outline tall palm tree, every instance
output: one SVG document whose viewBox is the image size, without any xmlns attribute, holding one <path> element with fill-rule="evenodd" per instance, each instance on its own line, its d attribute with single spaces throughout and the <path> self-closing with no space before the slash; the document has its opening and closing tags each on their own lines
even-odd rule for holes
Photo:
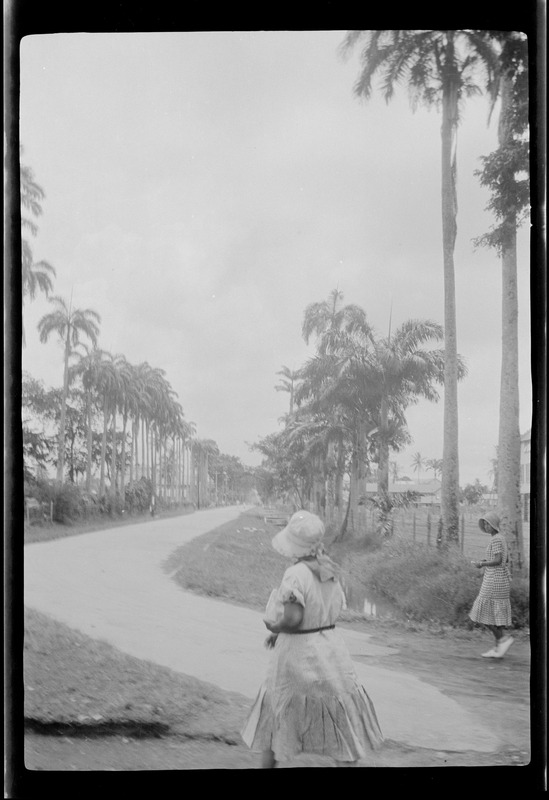
<svg viewBox="0 0 549 800">
<path fill-rule="evenodd" d="M 319 410 L 326 409 L 326 404 L 343 411 L 344 418 L 350 425 L 349 433 L 351 445 L 349 510 L 344 523 L 344 529 L 354 530 L 358 515 L 359 496 L 365 492 L 367 450 L 367 440 L 376 427 L 372 420 L 371 394 L 372 388 L 365 379 L 361 366 L 362 355 L 372 340 L 372 332 L 363 309 L 353 304 L 343 305 L 344 294 L 337 288 L 330 293 L 328 300 L 309 304 L 305 311 L 302 332 L 303 337 L 308 344 L 311 336 L 315 335 L 317 355 L 306 364 L 302 371 L 305 384 L 298 393 L 298 399 L 313 398 L 320 403 Z M 344 463 L 340 457 L 338 464 Z"/>
<path fill-rule="evenodd" d="M 445 349 L 444 372 L 444 408 L 442 502 L 443 534 L 447 540 L 457 542 L 459 538 L 459 463 L 458 440 L 458 365 L 454 262 L 454 249 L 457 231 L 456 146 L 461 103 L 464 98 L 486 91 L 493 98 L 496 92 L 497 55 L 485 31 L 465 30 L 403 30 L 369 31 L 356 30 L 348 32 L 340 49 L 346 54 L 360 41 L 365 42 L 361 57 L 362 67 L 354 88 L 355 93 L 366 100 L 371 96 L 373 78 L 380 76 L 384 97 L 388 101 L 392 98 L 397 84 L 406 80 L 414 108 L 420 101 L 429 107 L 440 107 L 442 112 L 441 143 L 442 177 L 442 225 L 444 284 L 444 333 Z"/>
<path fill-rule="evenodd" d="M 97 347 L 90 348 L 83 342 L 80 346 L 83 350 L 77 363 L 69 368 L 69 383 L 78 376 L 81 380 L 85 396 L 87 424 L 87 461 L 85 486 L 88 494 L 91 490 L 93 428 L 92 424 L 93 409 L 97 394 L 97 386 L 103 352 Z"/>
<path fill-rule="evenodd" d="M 119 410 L 122 416 L 122 429 L 121 448 L 120 471 L 120 495 L 124 503 L 125 500 L 125 479 L 126 457 L 126 437 L 128 420 L 138 401 L 138 386 L 136 380 L 136 373 L 135 368 L 124 357 L 119 366 L 119 379 L 120 383 L 119 406 Z M 134 453 L 133 440 L 132 438 L 130 455 Z"/>
<path fill-rule="evenodd" d="M 38 328 L 41 342 L 46 343 L 52 333 L 56 333 L 62 341 L 64 346 L 64 366 L 63 389 L 59 431 L 58 448 L 57 481 L 62 482 L 64 469 L 64 447 L 66 416 L 66 406 L 69 384 L 69 360 L 72 353 L 80 342 L 82 336 L 88 337 L 92 344 L 96 345 L 99 332 L 100 315 L 92 309 L 72 309 L 72 303 L 67 304 L 60 296 L 49 298 L 54 308 L 52 312 L 43 316 L 38 323 Z"/>
<path fill-rule="evenodd" d="M 282 376 L 280 382 L 274 387 L 276 391 L 283 391 L 288 392 L 290 396 L 289 401 L 289 414 L 292 415 L 294 410 L 294 400 L 296 384 L 299 378 L 299 371 L 292 371 L 287 366 L 283 365 L 281 370 L 275 374 Z"/>
<path fill-rule="evenodd" d="M 420 452 L 416 452 L 413 457 L 412 464 L 414 471 L 418 473 L 418 482 L 420 482 L 421 471 L 424 465 L 424 460 Z"/>
<path fill-rule="evenodd" d="M 525 35 L 518 32 L 503 32 L 489 31 L 500 50 L 500 87 L 501 106 L 498 128 L 498 149 L 483 159 L 483 169 L 477 171 L 481 184 L 491 189 L 492 194 L 487 207 L 496 217 L 497 225 L 488 233 L 478 238 L 475 243 L 494 248 L 501 257 L 502 273 L 502 341 L 498 449 L 499 459 L 498 482 L 498 503 L 502 530 L 511 543 L 511 555 L 514 565 L 521 569 L 524 557 L 520 494 L 520 450 L 517 248 L 517 228 L 529 217 L 528 71 L 528 47 Z"/>
<path fill-rule="evenodd" d="M 379 338 L 374 341 L 372 355 L 368 357 L 372 380 L 380 387 L 379 436 L 380 448 L 378 478 L 378 493 L 386 495 L 388 491 L 389 454 L 388 440 L 395 434 L 397 425 L 405 423 L 403 416 L 405 410 L 409 405 L 417 403 L 420 398 L 435 402 L 440 398 L 434 384 L 442 384 L 444 377 L 445 351 L 438 349 L 428 349 L 423 346 L 430 341 L 439 341 L 443 339 L 443 330 L 439 324 L 428 320 L 407 320 L 393 333 L 386 338 Z M 466 371 L 462 359 L 458 356 L 458 378 L 463 377 Z"/>
<path fill-rule="evenodd" d="M 35 298 L 37 290 L 43 292 L 47 297 L 53 289 L 53 278 L 57 275 L 54 267 L 48 262 L 44 260 L 35 263 L 31 246 L 27 238 L 22 233 L 26 229 L 35 237 L 38 231 L 35 221 L 24 212 L 28 212 L 35 217 L 39 217 L 43 212 L 41 201 L 45 198 L 45 193 L 42 187 L 35 181 L 32 169 L 26 165 L 20 164 L 20 181 L 22 244 L 22 299 L 28 296 L 32 302 Z M 25 333 L 23 327 L 23 344 L 25 344 Z"/>
<path fill-rule="evenodd" d="M 98 367 L 97 382 L 97 387 L 103 401 L 103 426 L 101 450 L 99 496 L 103 496 L 105 492 L 105 479 L 107 452 L 107 443 L 109 423 L 114 419 L 111 427 L 112 449 L 113 455 L 111 467 L 111 489 L 115 486 L 116 464 L 115 452 L 116 446 L 116 410 L 120 388 L 120 379 L 118 366 L 124 357 L 119 354 L 114 356 L 103 350 L 101 361 Z"/>
<path fill-rule="evenodd" d="M 443 467 L 443 463 L 442 459 L 430 459 L 425 462 L 426 467 L 433 472 L 435 480 L 442 472 Z"/>
</svg>

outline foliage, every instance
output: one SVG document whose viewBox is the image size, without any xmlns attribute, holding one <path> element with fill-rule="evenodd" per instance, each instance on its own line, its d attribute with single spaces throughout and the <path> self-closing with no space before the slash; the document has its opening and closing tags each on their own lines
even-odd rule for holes
<svg viewBox="0 0 549 800">
<path fill-rule="evenodd" d="M 44 260 L 35 263 L 31 245 L 24 232 L 28 231 L 33 236 L 37 236 L 38 228 L 33 218 L 37 218 L 43 213 L 42 202 L 46 196 L 42 187 L 36 182 L 33 171 L 29 166 L 20 163 L 20 181 L 22 244 L 22 289 L 23 299 L 27 296 L 33 301 L 37 290 L 42 291 L 47 297 L 53 288 L 53 278 L 57 275 L 54 267 L 48 262 Z"/>
<path fill-rule="evenodd" d="M 139 481 L 135 482 L 132 489 L 126 486 L 125 493 L 125 501 L 127 509 L 131 513 L 143 513 L 148 510 L 151 502 L 152 494 L 152 483 L 147 477 L 142 477 Z"/>
<path fill-rule="evenodd" d="M 528 90 L 528 45 L 525 35 L 515 32 L 491 32 L 491 36 L 502 45 L 500 55 L 503 99 L 498 131 L 499 147 L 487 156 L 481 157 L 482 169 L 475 171 L 481 185 L 490 189 L 491 195 L 486 208 L 494 213 L 497 223 L 490 231 L 474 240 L 475 245 L 491 247 L 501 254 L 509 235 L 529 217 L 530 209 L 528 127 L 529 123 Z"/>
<path fill-rule="evenodd" d="M 513 577 L 511 584 L 510 597 L 512 616 L 512 621 L 513 627 L 518 628 L 529 626 L 530 622 L 530 600 L 529 581 L 523 577 Z"/>
<path fill-rule="evenodd" d="M 453 548 L 446 550 L 413 543 L 396 537 L 385 542 L 381 550 L 372 554 L 362 563 L 361 581 L 375 592 L 390 601 L 411 619 L 419 621 L 435 620 L 452 625 L 459 625 L 466 622 L 468 612 L 476 596 L 480 584 L 478 572 L 473 570 L 468 560 Z"/>
<path fill-rule="evenodd" d="M 393 532 L 393 513 L 395 510 L 407 508 L 419 499 L 420 495 L 418 492 L 410 491 L 403 492 L 395 492 L 391 494 L 385 493 L 377 494 L 373 497 L 367 497 L 366 502 L 372 506 L 377 511 L 376 520 L 376 533 L 383 538 L 391 536 Z"/>
<path fill-rule="evenodd" d="M 480 483 L 479 479 L 477 478 L 474 484 L 467 484 L 462 491 L 462 496 L 469 506 L 471 506 L 481 502 L 483 495 L 488 492 L 488 488 Z"/>
<path fill-rule="evenodd" d="M 78 520 L 81 516 L 82 512 L 82 497 L 80 489 L 76 486 L 70 483 L 61 484 L 57 484 L 54 493 L 53 519 L 57 522 L 65 524 Z"/>
</svg>

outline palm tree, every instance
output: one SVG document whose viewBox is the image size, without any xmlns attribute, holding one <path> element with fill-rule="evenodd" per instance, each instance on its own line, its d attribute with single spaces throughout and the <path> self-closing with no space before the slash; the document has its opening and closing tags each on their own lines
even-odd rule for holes
<svg viewBox="0 0 549 800">
<path fill-rule="evenodd" d="M 395 461 L 391 461 L 390 464 L 390 472 L 394 483 L 398 482 L 399 474 L 399 466 L 397 462 Z"/>
<path fill-rule="evenodd" d="M 120 379 L 118 367 L 124 356 L 118 355 L 112 356 L 110 353 L 103 351 L 101 361 L 98 366 L 97 381 L 97 388 L 103 400 L 103 427 L 101 451 L 100 474 L 99 496 L 103 497 L 105 490 L 105 476 L 107 441 L 109 423 L 113 417 L 112 434 L 112 444 L 111 487 L 115 487 L 116 464 L 115 452 L 116 448 L 116 424 L 115 419 L 117 402 L 120 389 Z"/>
<path fill-rule="evenodd" d="M 487 208 L 493 212 L 499 223 L 488 233 L 478 238 L 475 243 L 494 248 L 501 257 L 502 271 L 502 350 L 498 449 L 499 459 L 498 482 L 498 501 L 502 530 L 512 543 L 511 556 L 516 567 L 521 568 L 524 556 L 520 494 L 519 362 L 518 343 L 517 229 L 529 215 L 528 72 L 528 47 L 526 38 L 523 33 L 490 31 L 501 50 L 501 108 L 498 127 L 498 149 L 483 160 L 483 169 L 476 172 L 482 185 L 491 189 L 492 194 Z"/>
<path fill-rule="evenodd" d="M 372 332 L 363 309 L 353 304 L 343 305 L 343 294 L 338 288 L 331 292 L 327 301 L 312 303 L 306 308 L 302 328 L 303 337 L 308 345 L 311 336 L 315 334 L 317 355 L 307 363 L 301 372 L 303 378 L 307 383 L 297 395 L 300 400 L 311 396 L 317 400 L 319 410 L 325 410 L 327 406 L 343 408 L 346 420 L 351 423 L 350 437 L 351 445 L 350 475 L 351 479 L 348 512 L 342 528 L 342 534 L 348 528 L 353 531 L 357 522 L 359 500 L 365 489 L 367 450 L 367 440 L 376 427 L 372 420 L 371 396 L 372 388 L 365 379 L 362 364 L 363 355 L 372 339 Z"/>
<path fill-rule="evenodd" d="M 274 387 L 276 391 L 283 391 L 288 392 L 290 396 L 289 403 L 289 414 L 292 415 L 294 410 L 294 399 L 296 384 L 299 378 L 299 371 L 292 371 L 287 366 L 283 365 L 281 370 L 275 374 L 282 376 L 280 383 Z"/>
<path fill-rule="evenodd" d="M 60 421 L 58 449 L 57 480 L 63 482 L 64 460 L 64 448 L 66 413 L 66 406 L 69 384 L 69 360 L 72 353 L 79 343 L 82 335 L 88 336 L 93 345 L 96 345 L 99 332 L 100 315 L 92 309 L 72 309 L 61 297 L 51 297 L 50 301 L 54 306 L 54 311 L 43 316 L 38 323 L 38 328 L 41 342 L 46 343 L 51 333 L 57 333 L 64 345 L 64 368 L 63 391 Z"/>
<path fill-rule="evenodd" d="M 418 473 L 418 484 L 420 481 L 421 471 L 424 465 L 424 460 L 420 452 L 416 452 L 413 457 L 412 464 L 414 471 Z"/>
<path fill-rule="evenodd" d="M 86 480 L 85 486 L 88 494 L 91 490 L 92 456 L 92 436 L 93 430 L 92 425 L 93 409 L 95 398 L 97 394 L 97 385 L 100 368 L 100 364 L 104 354 L 101 350 L 96 347 L 90 348 L 83 343 L 79 346 L 83 347 L 84 353 L 80 355 L 80 359 L 78 363 L 69 368 L 69 384 L 75 377 L 79 376 L 81 380 L 85 395 L 87 423 L 87 457 Z"/>
<path fill-rule="evenodd" d="M 53 277 L 57 276 L 54 267 L 44 260 L 35 263 L 30 242 L 22 235 L 22 297 L 29 296 L 32 302 L 35 298 L 37 290 L 43 292 L 47 297 L 53 288 Z M 45 198 L 45 193 L 41 186 L 36 183 L 32 169 L 20 163 L 21 224 L 22 230 L 27 229 L 35 237 L 39 229 L 31 217 L 25 215 L 25 211 L 38 218 L 43 212 L 41 201 Z M 23 327 L 23 344 L 25 344 L 25 333 Z"/>
<path fill-rule="evenodd" d="M 436 480 L 438 476 L 441 475 L 443 467 L 443 459 L 430 459 L 425 462 L 426 467 L 433 472 L 434 477 Z"/>
<path fill-rule="evenodd" d="M 371 378 L 380 388 L 379 413 L 379 450 L 378 493 L 384 495 L 388 493 L 389 441 L 398 437 L 399 427 L 401 438 L 405 424 L 404 411 L 409 405 L 417 403 L 421 397 L 435 403 L 440 398 L 434 384 L 442 384 L 444 376 L 445 351 L 438 349 L 426 349 L 423 345 L 429 341 L 439 341 L 443 339 L 443 330 L 439 324 L 428 320 L 407 320 L 392 334 L 385 338 L 375 338 L 372 355 L 368 358 Z M 462 378 L 466 371 L 462 360 L 458 355 L 458 377 Z"/>
<path fill-rule="evenodd" d="M 369 31 L 356 30 L 348 32 L 340 49 L 346 54 L 362 39 L 365 43 L 361 56 L 362 67 L 354 88 L 356 95 L 367 100 L 371 96 L 373 78 L 377 75 L 381 77 L 384 97 L 388 102 L 392 97 L 398 82 L 407 81 L 413 108 L 421 101 L 428 107 L 437 106 L 442 110 L 441 145 L 442 165 L 442 224 L 444 283 L 444 332 L 445 348 L 444 371 L 444 409 L 442 503 L 443 534 L 447 540 L 459 541 L 459 464 L 458 441 L 458 401 L 457 397 L 458 369 L 454 263 L 454 249 L 457 230 L 456 143 L 460 106 L 463 98 L 483 92 L 478 81 L 493 99 L 496 91 L 497 56 L 485 32 L 472 30 L 401 30 Z"/>
</svg>

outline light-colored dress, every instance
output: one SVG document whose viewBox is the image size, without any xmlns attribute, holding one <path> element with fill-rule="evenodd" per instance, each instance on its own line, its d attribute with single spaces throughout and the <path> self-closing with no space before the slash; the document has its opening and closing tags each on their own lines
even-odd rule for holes
<svg viewBox="0 0 549 800">
<path fill-rule="evenodd" d="M 272 654 L 267 676 L 258 693 L 242 732 L 245 743 L 254 751 L 273 750 L 276 760 L 288 760 L 303 752 L 326 755 L 341 761 L 358 761 L 382 744 L 383 737 L 372 702 L 362 685 L 358 683 L 350 655 L 340 632 L 335 628 L 318 632 L 299 634 L 279 633 Z M 304 614 L 298 631 L 334 625 L 346 601 L 338 579 L 321 580 L 315 562 L 301 561 L 287 569 L 275 597 L 271 599 L 270 606 L 295 601 L 303 606 Z"/>
<path fill-rule="evenodd" d="M 468 616 L 474 621 L 481 624 L 508 627 L 512 624 L 510 597 L 510 575 L 508 567 L 508 548 L 504 537 L 501 533 L 497 533 L 492 536 L 486 551 L 486 561 L 492 561 L 497 554 L 502 553 L 501 565 L 485 567 L 483 579 L 479 593 Z"/>
</svg>

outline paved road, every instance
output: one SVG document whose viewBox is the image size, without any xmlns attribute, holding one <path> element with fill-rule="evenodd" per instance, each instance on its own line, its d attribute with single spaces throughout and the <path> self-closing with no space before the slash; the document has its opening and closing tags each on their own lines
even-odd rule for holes
<svg viewBox="0 0 549 800">
<path fill-rule="evenodd" d="M 263 646 L 265 631 L 261 613 L 183 591 L 166 573 L 162 566 L 167 557 L 182 544 L 238 516 L 244 509 L 239 506 L 199 511 L 192 514 L 105 530 L 25 546 L 24 605 L 42 612 L 94 638 L 102 640 L 131 655 L 165 666 L 251 698 L 255 696 L 266 669 L 269 653 Z M 407 673 L 384 669 L 355 660 L 357 674 L 373 700 L 385 738 L 408 745 L 446 751 L 494 752 L 506 744 L 495 731 L 486 728 L 479 719 L 433 686 Z M 341 629 L 352 656 L 380 655 L 385 649 L 370 643 L 368 634 Z"/>
</svg>

